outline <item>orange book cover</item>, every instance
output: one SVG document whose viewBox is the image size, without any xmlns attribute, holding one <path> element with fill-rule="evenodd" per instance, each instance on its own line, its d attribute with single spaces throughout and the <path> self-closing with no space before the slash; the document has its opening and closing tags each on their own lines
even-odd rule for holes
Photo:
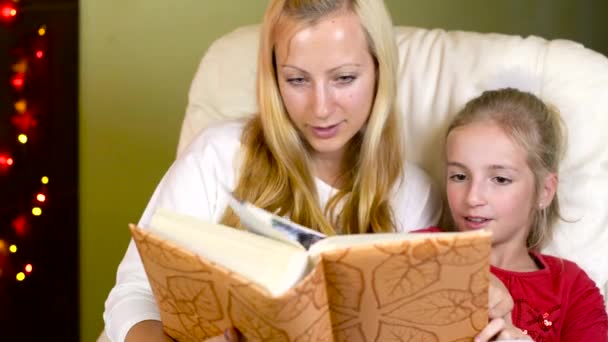
<svg viewBox="0 0 608 342">
<path fill-rule="evenodd" d="M 222 334 L 225 328 L 235 327 L 250 341 L 448 341 L 452 342 L 469 341 L 488 323 L 487 309 L 488 302 L 490 233 L 426 236 L 422 238 L 354 246 L 322 252 L 320 260 L 298 284 L 280 296 L 273 297 L 263 288 L 234 273 L 144 229 L 131 225 L 130 228 L 159 307 L 165 332 L 178 341 L 200 341 Z"/>
</svg>

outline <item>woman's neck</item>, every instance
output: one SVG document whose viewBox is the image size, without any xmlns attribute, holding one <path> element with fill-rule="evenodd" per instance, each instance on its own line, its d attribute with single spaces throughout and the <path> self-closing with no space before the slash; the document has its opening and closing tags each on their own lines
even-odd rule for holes
<svg viewBox="0 0 608 342">
<path fill-rule="evenodd" d="M 313 171 L 315 176 L 320 179 L 327 184 L 335 188 L 338 188 L 340 184 L 340 177 L 342 169 L 341 162 L 341 156 L 313 155 L 312 159 L 313 163 Z"/>
</svg>

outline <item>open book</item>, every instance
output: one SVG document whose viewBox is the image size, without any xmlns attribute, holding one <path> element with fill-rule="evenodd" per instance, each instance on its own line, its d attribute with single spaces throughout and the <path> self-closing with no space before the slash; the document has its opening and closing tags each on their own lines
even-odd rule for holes
<svg viewBox="0 0 608 342">
<path fill-rule="evenodd" d="M 131 230 L 160 310 L 165 331 L 177 341 L 199 341 L 222 334 L 227 327 L 236 327 L 250 341 L 383 341 L 397 338 L 404 341 L 470 341 L 487 323 L 489 272 L 490 234 L 483 231 L 460 233 L 395 233 L 348 235 L 326 237 L 246 203 L 234 202 L 232 206 L 248 231 L 223 226 L 161 209 L 154 214 L 149 226 L 144 229 L 131 225 Z"/>
</svg>

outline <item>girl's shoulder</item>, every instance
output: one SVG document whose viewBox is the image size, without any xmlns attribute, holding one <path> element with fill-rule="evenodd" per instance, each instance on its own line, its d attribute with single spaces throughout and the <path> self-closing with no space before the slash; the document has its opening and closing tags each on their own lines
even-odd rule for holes
<svg viewBox="0 0 608 342">
<path fill-rule="evenodd" d="M 566 282 L 571 284 L 576 287 L 596 287 L 595 283 L 589 276 L 586 271 L 579 266 L 576 262 L 566 259 L 550 255 L 537 253 L 533 253 L 537 259 L 541 261 L 541 262 L 547 270 L 554 282 Z"/>
</svg>

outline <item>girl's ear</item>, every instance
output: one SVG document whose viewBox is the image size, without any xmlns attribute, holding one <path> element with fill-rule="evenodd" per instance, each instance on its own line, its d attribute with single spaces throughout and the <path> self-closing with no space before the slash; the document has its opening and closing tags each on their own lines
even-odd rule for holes
<svg viewBox="0 0 608 342">
<path fill-rule="evenodd" d="M 548 173 L 544 178 L 540 191 L 539 202 L 539 209 L 544 209 L 550 205 L 556 193 L 559 179 L 557 173 Z"/>
</svg>

